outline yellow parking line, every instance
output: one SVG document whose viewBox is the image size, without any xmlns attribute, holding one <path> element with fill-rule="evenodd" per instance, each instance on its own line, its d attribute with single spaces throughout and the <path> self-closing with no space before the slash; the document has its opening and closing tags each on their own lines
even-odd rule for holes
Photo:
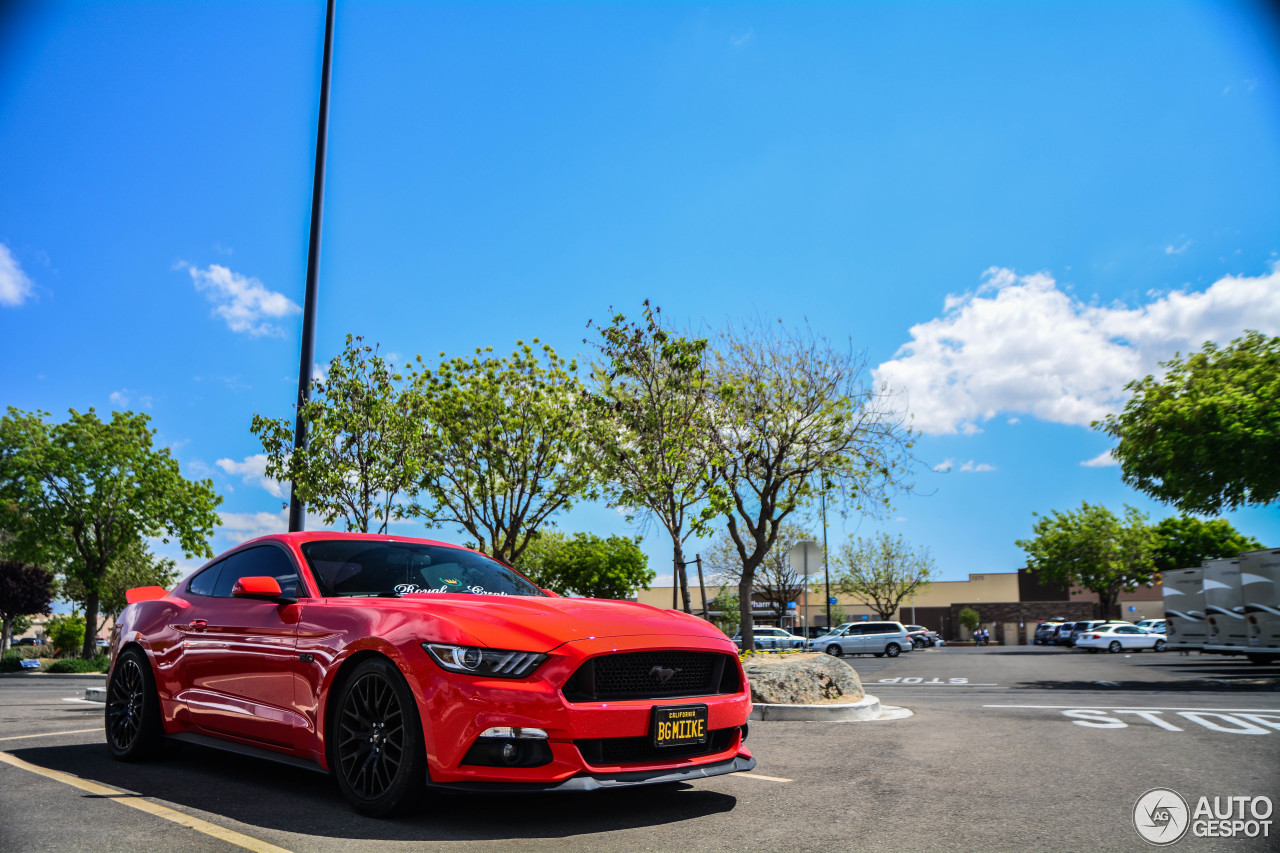
<svg viewBox="0 0 1280 853">
<path fill-rule="evenodd" d="M 45 733 L 15 736 L 0 737 L 0 741 L 45 737 L 83 733 L 98 732 L 102 732 L 102 726 L 87 729 Z"/>
<path fill-rule="evenodd" d="M 62 783 L 189 828 L 256 853 L 291 853 L 284 849 L 261 840 L 230 830 L 126 792 L 63 772 L 34 765 L 4 752 L 0 752 L 0 761 L 10 765 Z"/>
<path fill-rule="evenodd" d="M 731 775 L 780 783 L 789 783 L 795 781 L 791 779 L 747 772 L 738 772 Z"/>
</svg>

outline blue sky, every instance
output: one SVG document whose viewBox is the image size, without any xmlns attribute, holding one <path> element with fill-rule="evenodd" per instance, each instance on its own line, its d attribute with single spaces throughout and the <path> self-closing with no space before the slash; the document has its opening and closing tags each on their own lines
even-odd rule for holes
<svg viewBox="0 0 1280 853">
<path fill-rule="evenodd" d="M 1093 503 L 1174 514 L 1125 487 L 1090 420 L 1123 405 L 1123 384 L 1209 339 L 1225 342 L 1249 327 L 1280 335 L 1280 26 L 1257 5 L 1229 3 L 461 4 L 346 2 L 338 5 L 317 341 L 322 364 L 354 332 L 400 356 L 459 354 L 539 336 L 565 354 L 582 353 L 587 321 L 652 300 L 674 319 L 704 330 L 747 315 L 782 318 L 863 350 L 878 376 L 904 391 L 920 428 L 918 487 L 884 519 L 830 518 L 832 542 L 885 529 L 932 549 L 944 579 L 1022 566 L 1014 540 L 1029 534 L 1035 513 Z M 278 485 L 261 481 L 250 417 L 288 414 L 296 380 L 323 19 L 320 3 L 26 3 L 0 7 L 0 401 L 24 409 L 145 410 L 188 474 L 211 477 L 226 500 L 214 550 L 284 526 Z M 585 505 L 557 519 L 562 530 L 628 531 L 614 511 Z M 1234 525 L 1271 545 L 1280 544 L 1280 509 L 1234 512 Z M 669 545 L 653 531 L 643 543 L 660 575 L 668 574 Z"/>
</svg>

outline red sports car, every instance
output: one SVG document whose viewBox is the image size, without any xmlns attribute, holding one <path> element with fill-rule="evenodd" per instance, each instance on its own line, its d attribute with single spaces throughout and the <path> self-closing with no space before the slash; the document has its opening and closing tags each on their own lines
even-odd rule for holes
<svg viewBox="0 0 1280 853">
<path fill-rule="evenodd" d="M 359 812 L 380 816 L 413 808 L 427 788 L 466 790 L 581 790 L 688 780 L 751 769 L 756 762 L 743 745 L 751 706 L 748 685 L 732 642 L 714 626 L 688 615 L 627 602 L 562 598 L 540 589 L 513 569 L 478 552 L 438 542 L 381 535 L 314 532 L 267 536 L 245 543 L 212 561 L 170 591 L 157 587 L 134 589 L 113 633 L 105 724 L 109 751 L 123 761 L 154 755 L 165 739 L 192 742 L 333 772 L 343 793 Z"/>
</svg>

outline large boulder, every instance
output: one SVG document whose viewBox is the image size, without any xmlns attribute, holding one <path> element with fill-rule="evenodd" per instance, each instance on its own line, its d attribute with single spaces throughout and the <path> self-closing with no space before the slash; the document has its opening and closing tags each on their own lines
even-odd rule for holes
<svg viewBox="0 0 1280 853">
<path fill-rule="evenodd" d="M 750 684 L 752 702 L 759 704 L 846 704 L 860 701 L 866 695 L 859 677 L 849 665 L 831 656 L 820 653 L 798 654 L 759 654 L 749 657 L 743 665 Z"/>
</svg>

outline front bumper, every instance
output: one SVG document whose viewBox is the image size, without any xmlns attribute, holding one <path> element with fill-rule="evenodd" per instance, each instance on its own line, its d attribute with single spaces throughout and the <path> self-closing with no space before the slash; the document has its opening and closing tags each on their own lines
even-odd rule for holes
<svg viewBox="0 0 1280 853">
<path fill-rule="evenodd" d="M 649 635 L 593 639 L 567 643 L 549 653 L 549 659 L 527 679 L 480 678 L 446 672 L 426 658 L 407 675 L 424 725 L 430 784 L 457 789 L 494 790 L 593 790 L 597 788 L 676 781 L 734 772 L 755 765 L 750 752 L 743 746 L 741 729 L 752 709 L 746 680 L 730 642 Z M 674 698 L 597 701 L 569 701 L 561 690 L 586 659 L 607 654 L 668 650 L 722 653 L 738 670 L 739 692 Z M 641 742 L 651 737 L 654 706 L 706 705 L 707 734 L 712 737 L 706 753 L 693 754 L 680 750 L 668 757 L 643 748 L 629 758 L 604 759 L 619 752 L 591 752 L 587 747 L 592 741 Z M 537 766 L 494 766 L 465 763 L 468 751 L 482 732 L 495 726 L 543 729 L 551 760 Z"/>
</svg>

